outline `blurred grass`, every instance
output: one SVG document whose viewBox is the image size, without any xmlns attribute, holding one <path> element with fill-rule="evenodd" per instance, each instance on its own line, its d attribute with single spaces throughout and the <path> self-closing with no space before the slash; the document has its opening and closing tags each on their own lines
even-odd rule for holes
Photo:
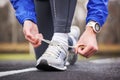
<svg viewBox="0 0 120 80">
<path fill-rule="evenodd" d="M 0 54 L 0 60 L 5 60 L 3 61 L 7 60 L 5 61 L 10 60 L 35 60 L 35 58 L 34 54 L 30 54 L 26 53 L 23 54 L 19 53 L 13 54 L 15 53 L 12 54 L 8 53 L 2 54 L 4 53 Z M 98 59 L 98 56 L 93 56 L 90 58 L 89 59 L 81 56 L 80 56 L 79 55 L 78 60 L 85 60 Z"/>
<path fill-rule="evenodd" d="M 15 60 L 35 60 L 35 55 L 34 54 L 22 53 L 23 54 L 19 53 L 14 54 L 16 53 L 7 53 L 3 54 L 5 53 L 0 53 L 0 61 L 3 60 L 1 61 Z M 104 58 L 111 58 L 116 57 L 120 57 L 120 55 L 115 55 L 117 54 L 113 55 L 93 55 L 92 57 L 88 58 L 86 58 L 80 55 L 78 56 L 78 60 L 92 60 Z"/>
<path fill-rule="evenodd" d="M 29 43 L 0 43 L 0 53 L 29 53 Z M 106 44 L 108 45 L 104 44 L 99 44 L 99 52 L 112 52 L 112 53 L 116 52 L 120 52 L 120 44 Z"/>
<path fill-rule="evenodd" d="M 15 44 L 5 43 L 1 43 L 0 46 L 0 60 L 35 60 L 35 55 L 33 54 L 29 54 L 29 44 L 27 43 L 19 43 Z M 120 45 L 116 45 L 110 44 L 112 45 L 99 44 L 99 51 L 97 53 L 99 54 L 96 54 L 90 58 L 89 59 L 81 56 L 78 57 L 79 60 L 90 60 L 102 58 L 113 57 L 120 57 Z"/>
<path fill-rule="evenodd" d="M 0 53 L 28 53 L 29 51 L 29 44 L 27 43 L 0 43 Z"/>
<path fill-rule="evenodd" d="M 108 52 L 120 52 L 120 44 L 99 44 L 99 51 Z"/>
<path fill-rule="evenodd" d="M 35 60 L 35 58 L 34 54 L 30 54 L 26 53 L 23 54 L 19 53 L 14 54 L 13 52 L 13 54 L 7 53 L 3 54 L 5 53 L 1 53 L 0 56 L 0 60 Z"/>
</svg>

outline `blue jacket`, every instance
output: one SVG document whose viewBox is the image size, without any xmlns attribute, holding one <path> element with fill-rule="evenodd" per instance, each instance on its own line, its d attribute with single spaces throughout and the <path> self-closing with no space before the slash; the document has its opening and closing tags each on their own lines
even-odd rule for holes
<svg viewBox="0 0 120 80">
<path fill-rule="evenodd" d="M 86 19 L 86 23 L 87 23 L 91 20 L 96 21 L 101 25 L 99 26 L 102 26 L 106 20 L 108 13 L 108 0 L 89 0 L 88 4 L 87 5 L 87 9 L 88 11 Z M 31 20 L 35 23 L 37 23 L 35 10 L 34 1 L 35 0 L 25 0 L 27 1 L 23 0 L 10 0 L 16 12 L 15 13 L 18 20 L 21 24 L 23 24 L 25 20 Z"/>
</svg>

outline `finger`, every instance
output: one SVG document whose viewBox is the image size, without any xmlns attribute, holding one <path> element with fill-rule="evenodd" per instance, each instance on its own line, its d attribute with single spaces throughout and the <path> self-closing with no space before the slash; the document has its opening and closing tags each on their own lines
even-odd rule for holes
<svg viewBox="0 0 120 80">
<path fill-rule="evenodd" d="M 37 40 L 39 40 L 41 43 L 43 38 L 42 34 L 36 34 L 36 36 L 35 36 Z"/>
<path fill-rule="evenodd" d="M 84 55 L 82 56 L 87 56 L 87 53 L 92 50 L 92 47 L 88 46 L 87 46 L 83 49 L 84 48 L 79 49 L 81 48 L 78 49 L 79 54 Z"/>
<path fill-rule="evenodd" d="M 32 39 L 31 36 L 25 36 L 25 39 L 32 43 L 33 44 L 37 43 L 35 41 L 35 40 Z"/>
<path fill-rule="evenodd" d="M 76 45 L 75 49 L 75 53 L 79 53 L 78 52 L 79 47 L 82 51 L 85 47 L 85 45 L 82 45 L 78 44 L 80 45 Z"/>
<path fill-rule="evenodd" d="M 40 40 L 39 42 L 34 44 L 35 43 L 31 43 L 33 46 L 34 47 L 36 48 L 37 47 L 41 45 L 41 44 Z"/>
<path fill-rule="evenodd" d="M 34 47 L 37 47 L 41 45 L 43 36 L 41 35 L 43 34 L 36 34 L 35 37 L 37 39 L 36 43 L 32 43 Z"/>
<path fill-rule="evenodd" d="M 37 44 L 41 44 L 43 38 L 42 34 L 36 34 L 35 36 L 36 40 L 36 44 L 35 42 L 36 46 Z"/>
<path fill-rule="evenodd" d="M 93 55 L 94 53 L 98 51 L 98 48 L 96 47 L 92 47 L 92 48 L 91 52 L 87 55 L 89 57 Z"/>
<path fill-rule="evenodd" d="M 32 44 L 34 48 L 38 47 L 42 44 L 40 43 L 36 43 L 38 44 Z"/>
<path fill-rule="evenodd" d="M 83 54 L 87 59 L 88 55 L 92 54 L 93 53 L 93 49 L 91 47 L 87 52 Z"/>
<path fill-rule="evenodd" d="M 89 58 L 90 54 L 92 57 L 93 53 L 93 50 L 90 51 L 84 55 L 84 57 Z"/>
<path fill-rule="evenodd" d="M 25 36 L 30 37 L 30 39 L 35 40 L 35 34 L 32 32 L 36 32 L 32 30 L 27 30 L 25 31 L 24 32 Z"/>
<path fill-rule="evenodd" d="M 75 53 L 78 54 L 78 46 L 76 46 L 75 49 Z"/>
<path fill-rule="evenodd" d="M 39 39 L 36 37 L 37 36 L 32 34 L 28 31 L 25 35 L 25 38 L 30 42 L 34 44 L 38 43 Z"/>
<path fill-rule="evenodd" d="M 87 59 L 88 58 L 95 54 L 97 51 L 93 50 L 87 55 Z"/>
</svg>

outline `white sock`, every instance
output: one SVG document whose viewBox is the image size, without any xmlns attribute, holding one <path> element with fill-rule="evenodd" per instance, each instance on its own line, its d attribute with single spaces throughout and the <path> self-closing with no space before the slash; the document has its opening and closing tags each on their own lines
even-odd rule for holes
<svg viewBox="0 0 120 80">
<path fill-rule="evenodd" d="M 52 39 L 53 40 L 64 43 L 67 43 L 68 41 L 68 33 L 54 33 Z"/>
<path fill-rule="evenodd" d="M 64 45 L 64 44 L 68 45 L 68 33 L 54 33 L 52 39 L 54 41 L 58 41 L 60 43 Z M 64 49 L 68 50 L 68 47 L 67 46 L 63 46 L 64 48 Z"/>
</svg>

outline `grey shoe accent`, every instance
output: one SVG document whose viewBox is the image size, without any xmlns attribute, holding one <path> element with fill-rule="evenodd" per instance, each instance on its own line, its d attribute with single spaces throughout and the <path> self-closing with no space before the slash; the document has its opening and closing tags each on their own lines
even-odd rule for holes
<svg viewBox="0 0 120 80">
<path fill-rule="evenodd" d="M 71 32 L 69 34 L 68 43 L 70 46 L 74 46 L 77 42 L 79 38 L 80 34 L 80 30 L 77 26 L 73 26 L 72 28 L 71 26 Z M 66 65 L 68 66 L 70 63 L 70 65 L 74 65 L 77 60 L 78 56 L 75 52 L 74 49 L 70 48 L 68 49 L 69 53 L 67 63 Z"/>
<path fill-rule="evenodd" d="M 70 48 L 68 49 L 69 53 L 66 65 L 69 66 L 70 65 L 74 65 L 77 60 L 78 56 L 74 51 L 74 49 Z M 73 42 L 71 38 L 69 36 L 69 38 L 68 42 L 70 46 L 73 46 Z"/>
</svg>

